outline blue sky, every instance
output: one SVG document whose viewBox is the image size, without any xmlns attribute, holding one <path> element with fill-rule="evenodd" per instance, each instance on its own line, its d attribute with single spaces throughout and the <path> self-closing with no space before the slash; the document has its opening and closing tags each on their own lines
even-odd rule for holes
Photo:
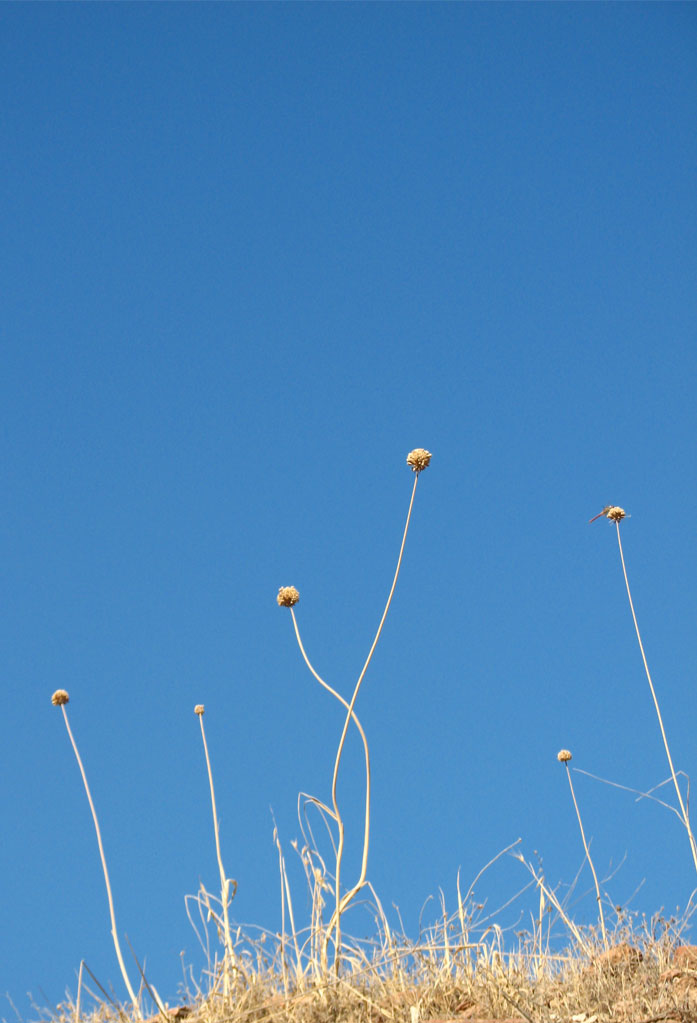
<svg viewBox="0 0 697 1023">
<path fill-rule="evenodd" d="M 83 959 L 125 998 L 111 943 L 102 875 L 85 795 L 52 691 L 62 686 L 99 812 L 121 932 L 127 934 L 163 996 L 174 1000 L 183 956 L 198 974 L 204 963 L 184 910 L 184 895 L 217 881 L 206 776 L 194 704 L 204 702 L 227 871 L 240 883 L 233 910 L 238 922 L 281 928 L 272 810 L 286 849 L 299 918 L 308 911 L 301 870 L 291 850 L 299 789 L 327 799 L 341 716 L 301 663 L 289 615 L 274 603 L 280 584 L 299 587 L 298 619 L 310 657 L 332 685 L 349 694 L 374 634 L 391 581 L 412 480 L 404 458 L 417 445 L 434 453 L 421 479 L 396 598 L 357 707 L 371 744 L 375 801 L 369 876 L 386 907 L 396 903 L 413 934 L 423 902 L 442 887 L 453 910 L 458 868 L 465 886 L 493 855 L 520 836 L 525 857 L 540 853 L 549 884 L 572 882 L 584 856 L 558 748 L 570 747 L 576 767 L 642 790 L 666 778 L 666 763 L 627 605 L 613 525 L 587 520 L 609 502 L 632 513 L 622 529 L 635 602 L 677 767 L 695 775 L 695 394 L 697 154 L 696 5 L 653 4 L 5 5 L 2 10 L 2 391 L 5 698 L 0 987 L 30 1017 L 28 992 L 55 1005 Z M 575 786 L 600 877 L 624 865 L 605 886 L 614 903 L 647 912 L 684 906 L 697 883 L 684 832 L 667 811 L 576 774 Z M 362 757 L 350 742 L 339 789 L 348 827 L 347 877 L 358 869 Z M 529 880 L 510 857 L 483 876 L 476 896 L 495 909 Z M 534 895 L 501 918 L 527 925 Z M 574 906 L 578 920 L 593 919 L 592 896 Z"/>
</svg>

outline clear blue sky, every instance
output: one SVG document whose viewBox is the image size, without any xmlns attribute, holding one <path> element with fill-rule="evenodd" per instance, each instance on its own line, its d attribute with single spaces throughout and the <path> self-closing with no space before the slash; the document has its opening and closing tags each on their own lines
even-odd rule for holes
<svg viewBox="0 0 697 1023">
<path fill-rule="evenodd" d="M 342 715 L 302 665 L 288 613 L 274 603 L 280 584 L 300 588 L 299 620 L 311 659 L 332 684 L 348 694 L 374 634 L 391 581 L 412 480 L 404 458 L 417 445 L 434 453 L 421 479 L 397 597 L 357 708 L 372 745 L 375 819 L 369 875 L 386 908 L 396 903 L 413 933 L 423 901 L 442 887 L 452 909 L 458 867 L 465 886 L 491 857 L 520 835 L 525 856 L 542 855 L 549 883 L 571 883 L 584 857 L 558 749 L 568 745 L 579 768 L 642 789 L 666 778 L 666 763 L 628 609 L 612 524 L 586 521 L 609 502 L 632 513 L 622 528 L 635 602 L 678 768 L 696 774 L 695 616 L 697 229 L 697 6 L 664 4 L 186 4 L 8 5 L 0 11 L 2 106 L 2 515 L 4 584 L 0 987 L 29 1016 L 27 991 L 56 1003 L 82 959 L 125 998 L 111 943 L 102 875 L 85 795 L 52 690 L 63 686 L 101 820 L 119 920 L 164 997 L 175 999 L 182 949 L 197 974 L 204 963 L 184 910 L 184 895 L 217 880 L 205 769 L 194 703 L 205 702 L 227 870 L 239 883 L 235 919 L 280 929 L 279 883 L 270 807 L 286 847 L 299 918 L 308 911 L 301 872 L 291 848 L 299 789 L 326 799 Z M 644 910 L 683 906 L 697 882 L 683 831 L 668 812 L 577 774 L 575 785 L 600 876 L 627 860 L 606 888 L 613 902 Z M 358 869 L 361 750 L 351 744 L 340 789 L 349 829 L 348 877 Z M 476 894 L 494 909 L 529 879 L 510 858 L 484 876 Z M 589 920 L 595 903 L 588 895 L 573 912 Z"/>
</svg>

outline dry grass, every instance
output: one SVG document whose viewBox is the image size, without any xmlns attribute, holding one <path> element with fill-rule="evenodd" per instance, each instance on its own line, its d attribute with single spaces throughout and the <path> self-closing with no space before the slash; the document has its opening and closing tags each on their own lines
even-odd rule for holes
<svg viewBox="0 0 697 1023">
<path fill-rule="evenodd" d="M 286 988 L 280 963 L 281 941 L 251 942 L 238 934 L 237 960 L 246 965 L 226 998 L 222 991 L 222 969 L 210 976 L 206 993 L 195 987 L 182 992 L 182 1005 L 167 1010 L 167 1019 L 192 1023 L 245 1023 L 253 1021 L 288 1023 L 418 1023 L 441 1021 L 527 1020 L 543 1023 L 635 1023 L 664 1020 L 686 1023 L 697 1020 L 697 949 L 679 945 L 681 927 L 674 921 L 656 920 L 639 929 L 618 925 L 607 952 L 598 931 L 585 932 L 583 950 L 572 944 L 562 951 L 539 954 L 531 937 L 520 936 L 513 951 L 503 949 L 502 934 L 494 930 L 478 941 L 456 941 L 453 919 L 423 935 L 417 943 L 383 936 L 376 948 L 346 942 L 339 979 L 331 970 L 324 983 L 310 976 Z M 116 1011 L 101 1001 L 83 1020 L 110 1023 L 117 1018 Z M 55 1023 L 76 1023 L 76 1005 L 70 1000 L 59 1006 L 53 1017 Z"/>
</svg>

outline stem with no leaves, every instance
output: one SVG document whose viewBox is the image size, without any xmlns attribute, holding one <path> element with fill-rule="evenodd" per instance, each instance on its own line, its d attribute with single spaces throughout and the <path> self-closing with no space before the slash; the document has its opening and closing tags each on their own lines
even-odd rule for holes
<svg viewBox="0 0 697 1023">
<path fill-rule="evenodd" d="M 371 791 L 371 777 L 369 748 L 364 730 L 354 711 L 349 707 L 349 703 L 321 677 L 310 662 L 302 642 L 293 606 L 290 609 L 297 640 L 301 653 L 309 670 L 318 682 L 346 708 L 349 715 L 353 720 L 360 734 L 364 749 L 366 774 L 366 785 L 363 853 L 360 876 L 358 881 L 354 887 L 356 892 L 364 885 L 366 877 L 369 847 Z M 340 831 L 340 839 L 343 834 L 343 823 L 337 816 L 337 821 Z M 332 931 L 333 916 L 326 933 L 328 938 Z M 325 959 L 327 946 L 325 941 L 323 956 Z"/>
<path fill-rule="evenodd" d="M 689 822 L 689 812 L 685 804 L 679 785 L 674 767 L 671 753 L 664 726 L 662 716 L 647 661 L 636 616 L 627 574 L 620 533 L 620 519 L 615 519 L 620 557 L 631 612 L 645 670 L 658 720 L 660 730 L 680 808 L 680 816 L 688 835 L 695 868 L 697 871 L 697 845 Z"/>
<path fill-rule="evenodd" d="M 599 912 L 603 941 L 606 951 L 608 948 L 608 943 L 601 897 L 598 879 L 587 842 L 580 812 L 576 798 L 567 759 L 563 757 L 562 761 L 565 767 L 572 797 L 581 833 L 585 853 L 591 869 L 594 881 Z"/>
<path fill-rule="evenodd" d="M 77 761 L 92 814 L 104 876 L 108 901 L 111 924 L 111 932 L 119 965 L 125 985 L 132 1002 L 137 1019 L 142 1021 L 142 1017 L 138 1001 L 127 974 L 120 947 L 111 888 L 99 824 L 94 804 L 92 798 L 86 774 L 68 719 L 65 705 L 68 701 L 68 694 L 60 690 L 54 694 L 53 702 L 61 707 L 65 724 Z"/>
<path fill-rule="evenodd" d="M 213 779 L 203 720 L 204 706 L 200 704 L 195 706 L 195 712 L 199 718 L 209 781 L 217 858 L 219 869 L 221 888 L 221 902 L 223 914 L 223 936 L 225 951 L 225 962 L 223 974 L 223 990 L 225 998 L 229 995 L 230 983 L 229 972 L 231 965 L 234 965 L 234 953 L 230 931 L 229 912 L 229 891 L 231 882 L 227 877 L 223 866 L 219 835 L 219 824 L 217 814 Z"/>
<path fill-rule="evenodd" d="M 416 471 L 404 530 L 394 577 L 383 614 L 372 645 L 358 679 L 349 705 L 337 751 L 332 782 L 332 799 L 339 831 L 339 840 L 337 850 L 335 884 L 336 907 L 327 928 L 327 934 L 325 940 L 325 953 L 332 927 L 335 927 L 335 971 L 337 975 L 339 971 L 341 939 L 340 922 L 342 913 L 362 886 L 365 880 L 363 872 L 359 881 L 342 899 L 340 889 L 340 875 L 344 844 L 344 825 L 339 811 L 337 797 L 337 785 L 339 768 L 349 725 L 360 688 L 382 632 L 395 590 L 400 570 L 413 507 L 415 494 L 420 472 Z"/>
<path fill-rule="evenodd" d="M 336 863 L 335 882 L 335 907 L 330 921 L 325 930 L 321 956 L 322 965 L 326 969 L 328 947 L 333 928 L 335 933 L 334 971 L 338 978 L 341 954 L 341 934 L 340 927 L 341 915 L 366 882 L 370 816 L 370 766 L 368 746 L 363 730 L 354 712 L 354 706 L 364 678 L 382 632 L 395 590 L 401 566 L 419 475 L 430 463 L 431 453 L 421 447 L 409 452 L 406 462 L 415 474 L 414 482 L 396 568 L 386 605 L 371 647 L 355 686 L 349 703 L 325 682 L 313 668 L 306 654 L 301 640 L 295 614 L 293 619 L 296 636 L 303 657 L 312 674 L 346 709 L 346 716 L 336 755 L 332 781 L 332 796 L 333 812 L 317 803 L 329 815 L 337 822 L 338 842 L 335 848 Z M 344 823 L 338 807 L 337 790 L 338 774 L 349 725 L 353 718 L 358 728 L 364 745 L 366 760 L 366 806 L 363 857 L 361 871 L 358 882 L 341 898 L 341 867 L 344 845 Z M 291 608 L 299 601 L 299 593 L 294 586 L 280 587 L 276 600 L 279 606 Z"/>
</svg>

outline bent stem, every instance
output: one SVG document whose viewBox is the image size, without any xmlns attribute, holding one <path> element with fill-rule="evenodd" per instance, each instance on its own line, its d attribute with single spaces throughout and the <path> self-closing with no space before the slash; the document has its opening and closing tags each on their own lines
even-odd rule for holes
<svg viewBox="0 0 697 1023">
<path fill-rule="evenodd" d="M 201 705 L 197 705 L 196 712 L 199 718 L 209 782 L 215 838 L 217 858 L 219 869 L 221 888 L 221 900 L 223 915 L 223 937 L 225 952 L 225 960 L 223 980 L 223 989 L 224 997 L 229 996 L 230 984 L 229 970 L 234 963 L 234 954 L 230 930 L 229 913 L 229 896 L 230 884 L 236 884 L 226 877 L 222 859 L 219 836 L 219 824 L 217 814 L 213 779 L 203 720 L 203 710 L 198 711 Z"/>
<path fill-rule="evenodd" d="M 659 724 L 660 730 L 680 808 L 680 817 L 688 835 L 695 868 L 697 871 L 697 847 L 689 819 L 689 812 L 684 802 L 675 771 L 659 705 L 647 661 L 636 616 L 627 574 L 620 533 L 620 523 L 616 520 L 617 537 L 624 578 L 632 616 L 642 658 Z"/>
<path fill-rule="evenodd" d="M 363 852 L 360 876 L 358 881 L 354 887 L 356 892 L 362 887 L 366 880 L 369 845 L 371 793 L 371 776 L 369 746 L 361 723 L 347 701 L 325 681 L 321 677 L 310 662 L 301 639 L 299 628 L 293 607 L 290 607 L 291 613 L 297 641 L 304 660 L 308 668 L 317 681 L 346 708 L 349 718 L 352 718 L 359 731 L 364 748 L 366 776 L 365 812 Z M 327 934 L 322 953 L 323 967 L 326 968 L 326 961 L 328 941 L 333 926 L 334 916 L 327 928 Z M 337 813 L 336 819 L 339 827 L 340 841 L 343 834 L 343 824 L 340 820 Z"/>
<path fill-rule="evenodd" d="M 363 885 L 365 880 L 363 872 L 357 884 L 341 899 L 340 876 L 344 844 L 344 825 L 339 811 L 337 797 L 337 785 L 339 768 L 350 721 L 352 717 L 355 703 L 366 672 L 378 643 L 391 603 L 398 579 L 411 517 L 416 489 L 420 473 L 416 471 L 415 477 L 395 573 L 385 608 L 372 645 L 356 684 L 348 709 L 337 751 L 332 782 L 332 800 L 338 826 L 339 838 L 336 861 L 335 886 L 335 908 L 327 928 L 324 946 L 324 954 L 326 958 L 330 932 L 335 927 L 335 951 L 334 968 L 338 977 L 340 962 L 341 940 L 340 922 L 342 913 Z"/>
<path fill-rule="evenodd" d="M 142 1016 L 137 998 L 131 985 L 124 963 L 118 937 L 112 893 L 99 824 L 83 764 L 70 726 L 64 703 L 61 707 L 65 724 L 77 761 L 92 814 L 104 876 L 108 900 L 111 924 L 111 931 L 117 958 L 124 982 L 133 1005 L 137 1020 L 142 1020 Z"/>
<path fill-rule="evenodd" d="M 598 880 L 587 842 L 580 812 L 576 798 L 568 763 L 564 763 L 566 770 L 573 802 L 578 820 L 585 852 L 588 861 L 592 872 L 595 886 L 602 934 L 604 945 L 607 951 L 608 945 L 607 936 L 602 903 Z"/>
</svg>

